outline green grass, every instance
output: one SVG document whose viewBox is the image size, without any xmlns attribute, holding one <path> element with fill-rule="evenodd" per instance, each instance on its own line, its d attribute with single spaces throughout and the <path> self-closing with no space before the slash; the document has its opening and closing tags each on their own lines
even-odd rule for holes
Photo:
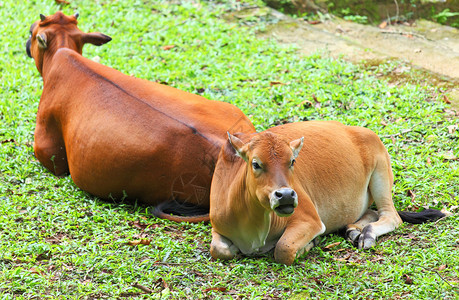
<svg viewBox="0 0 459 300">
<path fill-rule="evenodd" d="M 273 41 L 256 39 L 255 31 L 264 25 L 256 22 L 227 23 L 222 16 L 242 3 L 234 1 L 221 2 L 208 1 L 72 1 L 68 6 L 60 7 L 53 1 L 0 1 L 1 86 L 0 99 L 0 295 L 5 299 L 52 298 L 78 299 L 103 298 L 272 298 L 365 299 L 457 299 L 459 284 L 459 218 L 455 215 L 436 223 L 414 226 L 405 224 L 395 231 L 381 238 L 374 249 L 366 251 L 357 250 L 339 235 L 321 236 L 320 245 L 288 267 L 274 263 L 272 254 L 255 258 L 242 257 L 228 262 L 212 260 L 209 253 L 210 226 L 203 224 L 180 224 L 156 219 L 147 214 L 147 207 L 137 203 L 117 203 L 100 200 L 78 189 L 69 177 L 57 178 L 46 171 L 34 157 L 32 147 L 35 118 L 42 87 L 42 81 L 32 60 L 26 56 L 25 45 L 30 24 L 38 19 L 39 13 L 51 14 L 60 9 L 69 14 L 79 11 L 80 28 L 85 31 L 100 31 L 113 37 L 113 41 L 101 47 L 86 46 L 84 55 L 91 58 L 99 55 L 102 63 L 138 77 L 160 82 L 213 99 L 230 102 L 240 107 L 260 130 L 286 122 L 317 119 L 338 120 L 344 123 L 368 127 L 380 135 L 391 155 L 395 176 L 394 201 L 398 209 L 418 210 L 424 207 L 447 208 L 456 213 L 459 202 L 459 175 L 458 118 L 442 100 L 447 88 L 433 87 L 427 78 L 411 82 L 390 77 L 400 62 L 388 62 L 379 66 L 355 65 L 319 54 L 309 57 L 300 57 L 295 47 L 278 45 Z M 150 245 L 129 246 L 128 243 L 142 238 L 150 240 Z M 139 288 L 136 283 L 154 291 L 150 295 Z M 162 50 L 164 45 L 176 45 L 171 50 Z M 330 249 L 324 247 L 336 242 L 341 244 Z"/>
</svg>

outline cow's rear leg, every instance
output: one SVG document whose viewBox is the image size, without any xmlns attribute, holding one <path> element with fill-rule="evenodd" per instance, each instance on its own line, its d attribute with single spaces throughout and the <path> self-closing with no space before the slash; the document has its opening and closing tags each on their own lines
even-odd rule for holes
<svg viewBox="0 0 459 300">
<path fill-rule="evenodd" d="M 68 164 L 65 146 L 62 138 L 61 134 L 47 126 L 41 126 L 37 120 L 37 126 L 35 131 L 34 150 L 35 155 L 38 160 L 51 172 L 56 175 L 65 175 L 69 173 L 69 169 Z"/>
<path fill-rule="evenodd" d="M 347 239 L 353 243 L 357 243 L 358 239 L 361 234 L 362 231 L 367 224 L 377 221 L 379 217 L 377 212 L 373 210 L 369 209 L 368 209 L 358 221 L 352 224 L 347 225 L 346 228 L 346 232 L 345 234 Z"/>
<path fill-rule="evenodd" d="M 362 230 L 358 240 L 358 248 L 368 249 L 374 246 L 378 237 L 394 230 L 399 226 L 402 222 L 394 206 L 392 199 L 392 187 L 393 177 L 388 154 L 386 153 L 386 157 L 379 160 L 375 170 L 371 176 L 369 184 L 369 190 L 378 210 L 378 220 L 367 224 Z"/>
</svg>

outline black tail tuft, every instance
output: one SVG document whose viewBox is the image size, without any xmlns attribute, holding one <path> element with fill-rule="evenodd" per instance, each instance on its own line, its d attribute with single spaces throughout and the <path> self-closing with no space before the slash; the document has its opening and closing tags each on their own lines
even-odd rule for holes
<svg viewBox="0 0 459 300">
<path fill-rule="evenodd" d="M 403 221 L 406 222 L 414 224 L 420 224 L 432 221 L 434 221 L 447 216 L 448 215 L 439 210 L 433 209 L 425 209 L 424 211 L 418 212 L 414 212 L 398 211 L 398 213 Z"/>
<path fill-rule="evenodd" d="M 152 213 L 155 216 L 159 218 L 171 220 L 177 222 L 190 222 L 192 223 L 205 222 L 209 221 L 209 208 L 200 206 L 194 204 L 173 200 L 158 204 Z"/>
</svg>

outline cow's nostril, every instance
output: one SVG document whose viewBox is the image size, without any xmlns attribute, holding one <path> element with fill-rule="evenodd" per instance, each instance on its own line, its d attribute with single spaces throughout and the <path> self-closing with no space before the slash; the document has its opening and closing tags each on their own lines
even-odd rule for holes
<svg viewBox="0 0 459 300">
<path fill-rule="evenodd" d="M 276 192 L 274 193 L 277 198 L 282 198 L 283 196 L 282 192 L 278 191 L 274 191 Z"/>
<path fill-rule="evenodd" d="M 293 189 L 291 192 L 291 196 L 294 197 L 295 195 L 295 191 Z"/>
</svg>

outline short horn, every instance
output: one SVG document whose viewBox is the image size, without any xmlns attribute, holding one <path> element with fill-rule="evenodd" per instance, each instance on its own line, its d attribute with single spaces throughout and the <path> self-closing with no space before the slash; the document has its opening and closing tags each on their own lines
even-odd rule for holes
<svg viewBox="0 0 459 300">
<path fill-rule="evenodd" d="M 74 15 L 75 19 L 78 19 L 79 15 L 79 14 L 77 11 Z"/>
<path fill-rule="evenodd" d="M 42 22 L 43 21 L 46 19 L 46 16 L 42 14 L 40 14 L 40 18 Z"/>
</svg>

